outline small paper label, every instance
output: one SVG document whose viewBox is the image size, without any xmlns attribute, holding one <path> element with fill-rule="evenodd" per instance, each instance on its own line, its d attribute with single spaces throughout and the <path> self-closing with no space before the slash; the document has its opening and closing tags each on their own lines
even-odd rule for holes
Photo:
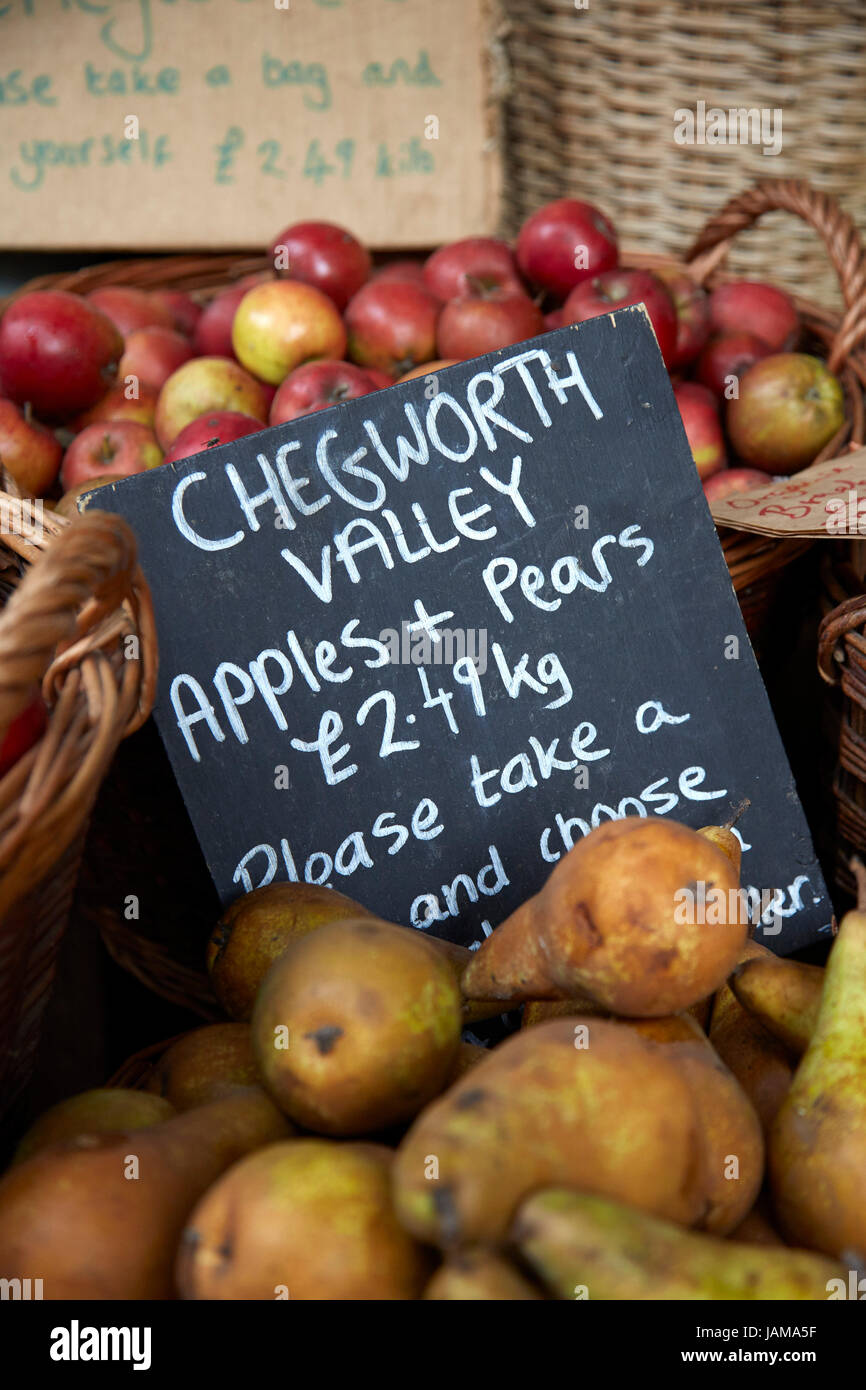
<svg viewBox="0 0 866 1390">
<path fill-rule="evenodd" d="M 769 536 L 835 539 L 866 536 L 866 447 L 853 448 L 849 455 L 815 464 L 791 477 L 780 481 L 768 480 L 767 485 L 747 492 L 735 493 L 711 503 L 710 510 L 717 525 Z"/>
</svg>

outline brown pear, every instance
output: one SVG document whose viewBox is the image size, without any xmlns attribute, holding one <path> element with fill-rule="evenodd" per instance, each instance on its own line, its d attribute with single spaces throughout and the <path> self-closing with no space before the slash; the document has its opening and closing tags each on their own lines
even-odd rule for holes
<svg viewBox="0 0 866 1390">
<path fill-rule="evenodd" d="M 766 1138 L 779 1108 L 791 1084 L 793 1068 L 788 1051 L 738 1001 L 726 983 L 717 993 L 710 1024 L 709 1039 L 722 1061 L 737 1080 L 758 1114 Z M 744 945 L 740 960 L 770 957 L 772 953 L 755 941 L 749 940 Z"/>
<path fill-rule="evenodd" d="M 521 1301 L 539 1300 L 542 1296 L 506 1257 L 492 1250 L 476 1247 L 452 1252 L 432 1277 L 423 1295 L 425 1300 L 440 1301 Z"/>
<path fill-rule="evenodd" d="M 445 1247 L 501 1242 L 517 1204 L 538 1186 L 553 1182 L 604 1193 L 687 1224 L 705 1213 L 703 1142 L 691 1088 L 668 1048 L 649 1042 L 624 1024 L 590 1017 L 552 1020 L 517 1033 L 496 1048 L 417 1118 L 398 1150 L 394 1173 L 395 1200 L 400 1221 L 421 1240 Z"/>
<path fill-rule="evenodd" d="M 238 1088 L 259 1085 L 258 1071 L 252 1051 L 249 1025 L 240 1022 L 209 1025 L 193 1030 L 169 1047 L 156 1064 L 147 1081 L 148 1090 L 167 1099 L 177 1111 L 184 1111 L 230 1094 Z"/>
<path fill-rule="evenodd" d="M 519 908 L 481 945 L 463 975 L 462 988 L 466 997 L 518 1001 L 568 998 L 583 991 L 613 1013 L 630 1016 L 660 1016 L 679 1012 L 704 999 L 723 983 L 738 957 L 748 930 L 744 914 L 729 911 L 732 889 L 736 900 L 738 876 L 728 856 L 699 833 L 668 820 L 627 818 L 600 826 L 576 844 L 554 869 L 542 890 Z M 703 921 L 700 901 L 712 902 L 712 912 Z"/>
<path fill-rule="evenodd" d="M 207 948 L 206 962 L 214 992 L 231 1019 L 247 1022 L 251 1019 L 257 991 L 271 965 L 296 940 L 333 921 L 366 918 L 382 920 L 351 898 L 323 886 L 304 883 L 276 883 L 254 890 L 236 900 L 226 910 L 215 928 Z M 460 979 L 473 954 L 468 949 L 431 935 L 425 938 L 451 962 L 456 978 Z M 504 1010 L 501 1001 L 463 1000 L 464 1022 L 468 1024 L 495 1016 Z"/>
<path fill-rule="evenodd" d="M 719 1235 L 729 1234 L 743 1219 L 752 1206 L 760 1190 L 764 1174 L 764 1141 L 759 1119 L 752 1105 L 734 1077 L 721 1061 L 695 1019 L 684 1013 L 670 1018 L 632 1021 L 629 1025 L 647 1039 L 668 1047 L 672 1058 L 681 1069 L 691 1091 L 699 1120 L 703 1171 L 701 1186 L 705 1200 L 705 1209 L 694 1223 L 698 1228 Z"/>
<path fill-rule="evenodd" d="M 333 889 L 306 883 L 275 883 L 254 890 L 236 900 L 225 910 L 208 943 L 206 963 L 214 992 L 230 1018 L 249 1022 L 259 985 L 272 964 L 293 941 L 334 920 L 372 916 L 363 906 Z"/>
<path fill-rule="evenodd" d="M 738 1001 L 797 1057 L 802 1056 L 809 1044 L 817 1022 L 824 980 L 824 968 L 778 957 L 760 957 L 741 963 L 732 974 L 728 982 Z"/>
<path fill-rule="evenodd" d="M 173 1106 L 164 1098 L 133 1089 L 107 1087 L 90 1090 L 60 1101 L 42 1114 L 27 1131 L 16 1148 L 13 1162 L 18 1163 L 50 1145 L 82 1135 L 134 1130 L 151 1126 L 171 1117 L 175 1112 Z"/>
<path fill-rule="evenodd" d="M 290 1132 L 289 1125 L 262 1091 L 250 1088 L 145 1129 L 121 1134 L 83 1136 L 45 1149 L 10 1170 L 0 1182 L 0 1279 L 42 1277 L 45 1300 L 151 1300 L 172 1298 L 174 1256 L 181 1230 L 194 1203 L 225 1169 L 243 1155 Z"/>
<path fill-rule="evenodd" d="M 346 1136 L 371 1133 L 412 1117 L 448 1084 L 455 1065 L 462 1025 L 460 992 L 451 964 L 420 932 L 371 919 L 336 921 L 294 942 L 272 966 L 260 988 L 252 1021 L 253 1048 L 265 1087 L 288 1116 L 317 1133 Z"/>
<path fill-rule="evenodd" d="M 392 1152 L 372 1143 L 355 1144 L 303 1138 L 269 1145 L 238 1162 L 209 1189 L 191 1214 L 181 1241 L 177 1264 L 177 1283 L 183 1298 L 199 1300 L 403 1300 L 419 1298 L 430 1267 L 429 1255 L 401 1228 L 394 1213 L 390 1185 Z"/>
</svg>

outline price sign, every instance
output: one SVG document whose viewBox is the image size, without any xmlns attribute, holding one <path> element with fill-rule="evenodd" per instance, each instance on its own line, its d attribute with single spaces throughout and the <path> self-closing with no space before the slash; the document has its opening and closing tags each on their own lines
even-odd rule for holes
<svg viewBox="0 0 866 1390">
<path fill-rule="evenodd" d="M 134 525 L 156 606 L 162 658 L 156 718 L 218 890 L 225 901 L 275 879 L 330 884 L 389 918 L 472 946 L 532 893 L 579 838 L 610 818 L 669 816 L 693 826 L 722 822 L 745 797 L 743 882 L 757 893 L 769 946 L 793 950 L 829 928 L 831 911 L 807 828 L 653 334 L 642 308 L 635 308 L 573 326 L 333 408 L 96 491 L 88 503 L 122 513 Z"/>
</svg>

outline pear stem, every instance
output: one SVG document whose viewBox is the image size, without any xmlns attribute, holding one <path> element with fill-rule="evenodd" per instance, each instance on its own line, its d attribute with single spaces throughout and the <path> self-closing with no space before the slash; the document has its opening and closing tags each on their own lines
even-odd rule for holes
<svg viewBox="0 0 866 1390">
<path fill-rule="evenodd" d="M 858 856 L 854 855 L 848 863 L 855 877 L 857 888 L 857 910 L 861 912 L 866 911 L 866 867 Z"/>
<path fill-rule="evenodd" d="M 723 828 L 730 831 L 736 823 L 749 807 L 751 803 L 749 798 L 744 798 L 733 811 L 730 819 L 724 823 Z"/>
</svg>

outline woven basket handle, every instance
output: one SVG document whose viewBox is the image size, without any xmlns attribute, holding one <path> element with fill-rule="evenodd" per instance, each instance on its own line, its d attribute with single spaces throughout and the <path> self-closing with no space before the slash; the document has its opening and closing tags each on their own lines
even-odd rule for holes
<svg viewBox="0 0 866 1390">
<path fill-rule="evenodd" d="M 838 371 L 854 350 L 866 342 L 866 257 L 860 237 L 852 220 L 831 196 L 819 192 L 802 180 L 765 180 L 731 199 L 708 223 L 685 257 L 697 278 L 702 281 L 724 260 L 736 235 L 749 227 L 767 211 L 786 210 L 799 216 L 821 236 L 840 282 L 845 312 L 834 338 L 828 360 L 829 370 Z"/>
<path fill-rule="evenodd" d="M 866 626 L 866 597 L 858 595 L 840 604 L 824 617 L 818 630 L 818 670 L 824 681 L 833 686 L 839 682 L 844 661 L 837 658 L 837 650 L 842 655 L 840 644 L 849 633 Z"/>
<path fill-rule="evenodd" d="M 73 523 L 59 526 L 52 517 L 52 538 L 20 588 L 11 596 L 0 618 L 0 731 L 27 706 L 33 690 L 63 676 L 63 672 L 105 639 L 104 620 L 131 597 L 139 610 L 143 608 L 141 705 L 146 705 L 152 698 L 155 645 L 149 599 L 137 566 L 135 537 L 125 520 L 107 513 L 87 512 Z M 0 493 L 7 517 L 27 504 Z M 30 523 L 28 511 L 22 511 L 21 526 L 25 533 Z"/>
</svg>

